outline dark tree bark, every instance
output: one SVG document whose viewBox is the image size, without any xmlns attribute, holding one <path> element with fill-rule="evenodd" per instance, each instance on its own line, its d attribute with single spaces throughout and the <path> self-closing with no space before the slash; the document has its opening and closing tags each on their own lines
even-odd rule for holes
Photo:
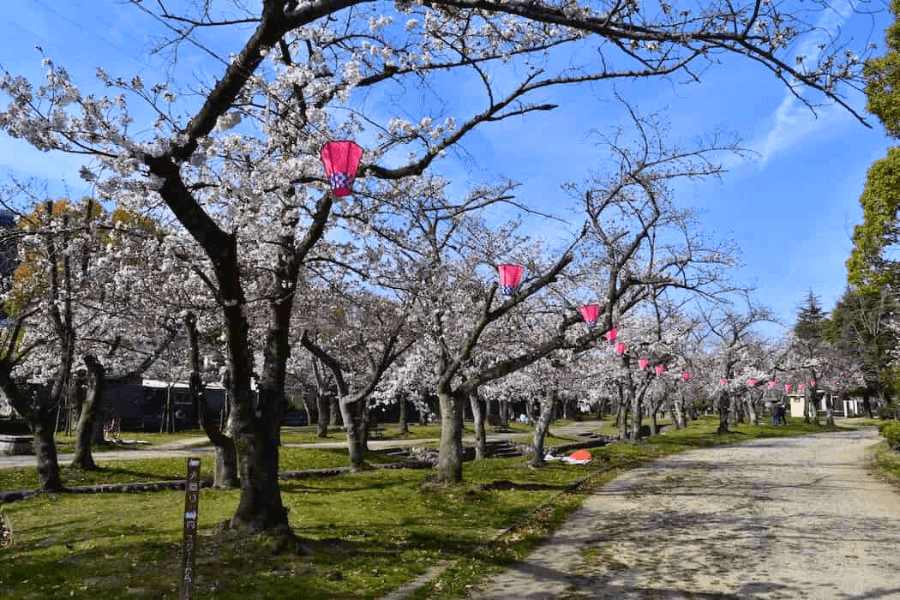
<svg viewBox="0 0 900 600">
<path fill-rule="evenodd" d="M 866 390 L 863 395 L 863 410 L 865 417 L 870 419 L 873 418 L 873 413 L 871 405 L 869 390 Z"/>
<path fill-rule="evenodd" d="M 207 405 L 204 387 L 200 376 L 199 337 L 196 326 L 196 316 L 190 312 L 183 318 L 189 342 L 191 371 L 190 378 L 190 389 L 199 424 L 215 447 L 214 487 L 222 489 L 235 488 L 239 486 L 236 446 L 233 439 L 228 433 L 231 429 L 225 424 L 221 427 L 217 427 L 213 422 L 213 416 Z M 230 397 L 226 392 L 226 403 L 230 402 Z M 230 422 L 232 411 L 228 410 L 228 418 Z"/>
<path fill-rule="evenodd" d="M 510 409 L 508 400 L 502 399 L 499 404 L 500 404 L 499 409 L 500 412 L 499 417 L 500 428 L 505 430 L 508 429 L 509 421 L 509 415 Z"/>
<path fill-rule="evenodd" d="M 330 396 L 325 375 L 319 365 L 319 359 L 313 358 L 312 363 L 316 384 L 315 388 L 316 392 L 317 416 L 317 437 L 325 439 L 328 435 L 328 429 L 331 418 L 332 404 L 332 399 Z"/>
<path fill-rule="evenodd" d="M 746 406 L 750 419 L 751 423 L 754 425 L 759 425 L 759 418 L 758 413 L 754 405 L 755 401 L 752 392 L 746 396 Z"/>
<path fill-rule="evenodd" d="M 618 382 L 618 388 L 619 396 L 616 415 L 617 431 L 617 436 L 619 440 L 623 440 L 628 439 L 629 431 L 627 424 L 627 410 L 631 400 L 625 396 L 625 386 L 622 382 Z"/>
<path fill-rule="evenodd" d="M 359 402 L 350 402 L 342 401 L 339 403 L 345 429 L 351 470 L 361 470 L 365 467 L 363 447 L 361 443 L 360 420 L 356 414 L 358 410 L 358 406 Z"/>
<path fill-rule="evenodd" d="M 409 433 L 408 424 L 408 406 L 409 402 L 405 392 L 398 393 L 399 412 L 398 435 L 401 437 L 407 437 Z"/>
<path fill-rule="evenodd" d="M 457 483 L 462 481 L 462 458 L 460 450 L 462 446 L 462 420 L 463 398 L 453 398 L 450 393 L 439 391 L 438 395 L 441 412 L 441 435 L 438 468 L 438 481 L 445 483 Z"/>
<path fill-rule="evenodd" d="M 473 415 L 475 434 L 475 456 L 476 460 L 481 460 L 487 458 L 486 453 L 486 441 L 485 418 L 486 409 L 484 400 L 480 397 L 476 387 L 470 391 L 469 396 L 470 404 Z"/>
<path fill-rule="evenodd" d="M 328 435 L 328 430 L 330 418 L 331 404 L 331 399 L 325 394 L 319 393 L 317 390 L 316 394 L 317 416 L 317 437 L 322 438 L 326 438 Z"/>
<path fill-rule="evenodd" d="M 76 431 L 75 453 L 70 467 L 93 471 L 97 468 L 92 456 L 92 447 L 95 424 L 98 420 L 100 409 L 102 393 L 105 381 L 105 369 L 98 359 L 92 355 L 85 355 L 83 359 L 88 371 L 86 396 L 82 404 Z"/>
<path fill-rule="evenodd" d="M 343 415 L 338 398 L 333 395 L 329 395 L 330 409 L 330 427 L 343 427 L 344 425 Z"/>
<path fill-rule="evenodd" d="M 641 430 L 644 406 L 643 400 L 645 388 L 640 393 L 636 393 L 636 391 L 629 390 L 631 397 L 631 422 L 630 439 L 637 440 L 641 438 Z"/>
<path fill-rule="evenodd" d="M 718 396 L 717 404 L 717 408 L 719 416 L 719 424 L 716 433 L 719 435 L 723 435 L 729 433 L 728 424 L 729 410 L 730 398 L 727 390 L 723 390 Z"/>
<path fill-rule="evenodd" d="M 557 400 L 557 391 L 554 389 L 544 396 L 544 400 L 540 406 L 540 414 L 535 424 L 535 428 L 533 438 L 533 454 L 530 462 L 530 466 L 536 468 L 545 464 L 544 455 L 544 443 L 555 408 Z"/>
</svg>

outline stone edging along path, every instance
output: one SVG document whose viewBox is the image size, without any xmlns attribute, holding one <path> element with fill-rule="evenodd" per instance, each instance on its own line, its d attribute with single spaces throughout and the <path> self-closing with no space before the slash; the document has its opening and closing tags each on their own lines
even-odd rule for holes
<svg viewBox="0 0 900 600">
<path fill-rule="evenodd" d="M 107 484 L 92 486 L 74 486 L 65 489 L 62 493 L 85 494 L 116 493 L 133 493 L 185 489 L 185 479 L 154 482 L 140 482 L 117 484 Z M 296 479 L 312 476 L 334 476 L 352 472 L 351 467 L 336 467 L 295 471 L 281 472 L 278 478 L 287 480 Z M 33 498 L 43 494 L 40 490 L 14 490 L 10 491 L 0 491 L 0 504 L 9 503 L 21 500 Z M 396 469 L 403 468 L 420 469 L 427 468 L 431 465 L 417 461 L 405 461 L 403 462 L 370 465 L 376 469 Z M 213 484 L 212 479 L 205 479 L 200 484 L 200 488 L 210 488 Z"/>
</svg>

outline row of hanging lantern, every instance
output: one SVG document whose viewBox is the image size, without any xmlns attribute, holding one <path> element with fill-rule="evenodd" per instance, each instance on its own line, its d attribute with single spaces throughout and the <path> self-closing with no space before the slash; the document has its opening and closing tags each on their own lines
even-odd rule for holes
<svg viewBox="0 0 900 600">
<path fill-rule="evenodd" d="M 350 194 L 357 170 L 364 150 L 353 141 L 346 140 L 328 141 L 321 149 L 320 156 L 335 197 L 343 197 Z M 512 264 L 501 264 L 498 268 L 502 294 L 509 296 L 515 295 L 519 287 L 524 270 L 523 266 Z M 580 312 L 589 328 L 596 326 L 600 311 L 600 305 L 590 304 L 580 307 Z M 618 328 L 614 327 L 604 334 L 609 345 L 615 344 L 614 348 L 617 356 L 623 356 L 627 345 L 621 342 L 616 343 Z M 657 376 L 661 376 L 665 371 L 664 365 L 657 365 L 653 368 Z M 640 369 L 645 370 L 650 360 L 641 358 L 638 362 Z M 690 380 L 691 374 L 684 370 L 681 375 L 685 383 Z M 758 383 L 754 377 L 748 381 L 748 387 L 753 388 Z M 790 393 L 793 384 L 784 384 L 785 393 Z M 769 388 L 774 389 L 777 385 L 777 381 L 769 381 Z M 806 388 L 804 382 L 797 385 L 799 392 Z M 723 378 L 719 381 L 723 385 L 727 385 L 729 379 Z M 810 387 L 816 387 L 816 381 L 809 381 Z M 830 381 L 832 386 L 836 385 L 836 381 Z"/>
</svg>

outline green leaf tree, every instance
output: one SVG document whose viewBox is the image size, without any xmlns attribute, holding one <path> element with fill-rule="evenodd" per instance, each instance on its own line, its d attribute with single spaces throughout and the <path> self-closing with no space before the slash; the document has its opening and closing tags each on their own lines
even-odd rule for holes
<svg viewBox="0 0 900 600">
<path fill-rule="evenodd" d="M 883 286 L 897 281 L 898 263 L 888 257 L 889 250 L 898 242 L 897 212 L 900 207 L 900 148 L 890 148 L 886 157 L 874 163 L 868 172 L 866 185 L 860 199 L 864 214 L 863 222 L 854 228 L 853 236 L 854 248 L 847 263 L 848 279 L 851 285 L 863 287 L 870 291 L 875 291 Z M 891 137 L 900 138 L 900 39 L 900 19 L 886 31 L 887 55 L 867 60 L 863 72 L 866 81 L 867 110 L 878 117 Z M 891 11 L 896 15 L 900 14 L 900 0 L 892 0 Z"/>
</svg>

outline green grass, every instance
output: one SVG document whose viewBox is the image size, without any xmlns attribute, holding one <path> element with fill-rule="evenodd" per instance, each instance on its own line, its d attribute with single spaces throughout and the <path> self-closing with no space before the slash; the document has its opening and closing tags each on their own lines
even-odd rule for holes
<svg viewBox="0 0 900 600">
<path fill-rule="evenodd" d="M 162 445 L 190 438 L 206 438 L 206 434 L 201 430 L 188 430 L 174 433 L 121 432 L 120 438 L 124 440 L 137 440 L 150 442 L 150 444 L 105 444 L 93 447 L 91 452 L 104 452 L 114 450 L 123 450 L 130 449 L 139 450 L 158 447 Z M 57 453 L 70 453 L 75 451 L 75 434 L 57 433 L 56 437 Z"/>
<path fill-rule="evenodd" d="M 131 460 L 98 462 L 99 471 L 84 471 L 61 465 L 61 477 L 66 487 L 78 486 L 158 481 L 184 478 L 186 467 L 185 458 L 155 458 Z M 280 466 L 282 471 L 292 471 L 347 466 L 349 462 L 347 451 L 343 449 L 282 448 L 280 455 Z M 0 490 L 36 489 L 40 486 L 36 467 L 16 467 L 0 469 Z M 382 463 L 393 462 L 396 460 L 383 454 L 371 452 L 366 455 L 366 460 L 371 463 Z M 213 457 L 208 455 L 203 458 L 201 465 L 203 477 L 213 477 Z"/>
<path fill-rule="evenodd" d="M 792 424 L 788 427 L 737 426 L 736 433 L 715 437 L 716 419 L 703 419 L 684 431 L 675 431 L 635 444 L 616 444 L 591 450 L 597 460 L 586 466 L 555 463 L 539 470 L 523 468 L 523 458 L 495 459 L 464 464 L 464 484 L 446 487 L 422 485 L 427 473 L 411 470 L 381 470 L 328 478 L 311 477 L 283 482 L 281 489 L 292 527 L 314 551 L 311 557 L 266 554 L 255 540 L 235 539 L 219 532 L 216 524 L 232 515 L 238 502 L 238 491 L 202 490 L 196 598 L 292 598 L 317 599 L 380 598 L 442 560 L 456 561 L 452 567 L 412 597 L 419 600 L 461 598 L 466 587 L 522 558 L 581 504 L 587 492 L 625 470 L 661 455 L 769 435 L 783 436 L 839 429 Z M 184 495 L 178 491 L 134 494 L 44 496 L 2 507 L 13 523 L 17 545 L 3 552 L 4 569 L 0 569 L 0 596 L 13 600 L 48 598 L 103 599 L 129 597 L 176 598 Z M 346 451 L 290 448 L 282 450 L 282 468 L 292 470 L 295 464 L 328 466 L 329 461 L 346 464 Z M 184 477 L 184 459 L 122 462 L 132 478 L 138 473 Z M 588 477 L 576 491 L 568 486 Z"/>
<path fill-rule="evenodd" d="M 875 476 L 882 480 L 892 484 L 896 487 L 900 489 L 900 452 L 892 451 L 885 440 L 869 448 L 869 469 Z"/>
</svg>

